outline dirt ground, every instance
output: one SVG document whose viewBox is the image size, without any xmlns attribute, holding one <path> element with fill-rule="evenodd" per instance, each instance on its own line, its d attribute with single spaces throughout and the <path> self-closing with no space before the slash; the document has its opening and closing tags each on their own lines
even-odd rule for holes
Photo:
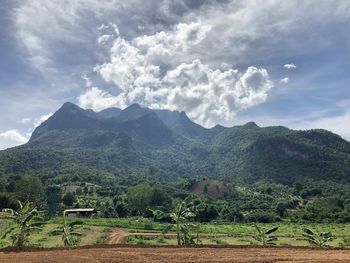
<svg viewBox="0 0 350 263">
<path fill-rule="evenodd" d="M 350 250 L 317 249 L 297 248 L 269 248 L 247 247 L 144 247 L 122 246 L 108 246 L 97 247 L 72 249 L 57 249 L 21 252 L 0 251 L 0 262 L 37 263 L 52 263 L 50 262 L 65 263 L 93 263 L 97 262 L 110 263 L 127 263 L 134 262 L 141 263 L 145 262 L 162 263 L 198 262 L 217 263 L 225 262 L 240 263 L 271 263 L 282 262 L 315 263 L 313 262 L 324 263 L 329 262 L 346 263 L 350 263 Z"/>
<path fill-rule="evenodd" d="M 110 244 L 108 245 L 117 244 L 125 244 L 127 240 L 129 234 L 127 230 L 125 229 L 115 229 L 108 237 L 105 242 L 105 244 Z"/>
</svg>

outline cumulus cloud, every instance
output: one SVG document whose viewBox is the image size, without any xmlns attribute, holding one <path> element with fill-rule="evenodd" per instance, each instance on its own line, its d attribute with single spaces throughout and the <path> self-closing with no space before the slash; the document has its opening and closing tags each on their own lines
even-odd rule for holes
<svg viewBox="0 0 350 263">
<path fill-rule="evenodd" d="M 29 119 L 31 118 L 25 118 L 20 121 L 21 124 L 26 125 L 28 124 L 31 125 L 27 127 L 26 132 L 24 132 L 21 130 L 13 129 L 0 133 L 0 150 L 6 149 L 12 147 L 20 145 L 28 142 L 33 131 L 36 128 L 44 122 L 50 117 L 54 114 L 50 113 L 41 116 L 38 118 Z"/>
<path fill-rule="evenodd" d="M 14 26 L 17 38 L 20 42 L 22 48 L 24 48 L 28 55 L 28 59 L 32 65 L 41 71 L 45 74 L 52 73 L 58 73 L 57 68 L 63 71 L 82 64 L 91 63 L 86 56 L 86 52 L 89 53 L 89 58 L 96 58 L 95 55 L 99 55 L 95 45 L 97 32 L 104 31 L 111 23 L 117 23 L 123 27 L 124 34 L 134 36 L 139 33 L 143 25 L 147 25 L 147 30 L 162 29 L 173 23 L 178 23 L 186 12 L 192 12 L 204 3 L 202 1 L 198 1 L 189 8 L 184 0 L 171 1 L 167 0 L 148 0 L 146 5 L 142 0 L 131 0 L 127 1 L 119 0 L 77 0 L 73 1 L 61 0 L 54 1 L 48 0 L 28 0 L 24 1 L 18 1 L 18 5 L 13 10 Z M 108 40 L 110 34 L 106 34 L 98 39 L 99 44 Z M 71 56 L 66 56 L 67 52 L 74 50 L 74 60 Z"/>
<path fill-rule="evenodd" d="M 87 108 L 92 109 L 95 111 L 100 111 L 107 108 L 115 106 L 118 106 L 117 100 L 119 99 L 115 97 L 100 89 L 96 87 L 92 87 L 82 94 L 77 98 L 79 106 L 83 108 Z"/>
<path fill-rule="evenodd" d="M 280 82 L 284 84 L 287 84 L 289 82 L 289 78 L 287 77 L 280 79 Z"/>
<path fill-rule="evenodd" d="M 53 115 L 53 113 L 49 113 L 44 115 L 43 115 L 39 118 L 36 119 L 34 123 L 34 128 L 38 127 L 40 125 L 48 119 Z"/>
<path fill-rule="evenodd" d="M 34 66 L 43 71 L 59 69 L 65 72 L 75 66 L 94 62 L 101 55 L 96 48 L 96 36 L 110 27 L 113 23 L 118 24 L 124 37 L 129 40 L 143 34 L 154 34 L 179 24 L 192 22 L 198 20 L 214 27 L 202 48 L 198 49 L 195 53 L 203 53 L 211 63 L 221 63 L 223 59 L 231 63 L 246 62 L 255 58 L 278 57 L 285 53 L 300 53 L 317 50 L 338 40 L 329 36 L 326 44 L 321 29 L 330 24 L 336 24 L 337 28 L 343 28 L 347 31 L 347 26 L 341 27 L 339 23 L 346 21 L 349 17 L 350 11 L 350 3 L 346 0 L 338 0 L 337 4 L 324 2 L 320 4 L 318 0 L 312 0 L 304 2 L 294 1 L 267 1 L 262 5 L 257 5 L 255 0 L 222 1 L 218 0 L 209 1 L 163 0 L 148 0 L 146 5 L 142 0 L 125 1 L 121 0 L 78 0 L 74 1 L 60 0 L 55 1 L 43 0 L 19 1 L 18 7 L 14 9 L 14 19 L 17 38 L 28 54 L 28 58 Z M 97 41 L 102 44 L 111 40 L 111 33 L 104 33 L 98 37 Z M 312 29 L 317 25 L 320 30 L 316 32 Z M 309 16 L 309 9 L 313 10 L 313 16 Z M 73 52 L 74 56 L 67 56 L 67 52 Z M 266 37 L 273 34 L 274 38 Z M 267 17 L 267 13 L 274 14 Z"/>
<path fill-rule="evenodd" d="M 19 131 L 15 130 L 10 130 L 0 133 L 0 150 L 16 146 L 26 143 L 29 139 L 30 138 L 25 135 L 22 135 Z"/>
<path fill-rule="evenodd" d="M 80 106 L 101 109 L 110 105 L 124 107 L 133 102 L 156 108 L 165 107 L 172 109 L 187 110 L 191 117 L 205 125 L 209 125 L 223 121 L 230 121 L 237 112 L 265 101 L 272 85 L 267 72 L 263 68 L 274 67 L 276 62 L 280 70 L 285 61 L 290 61 L 291 56 L 300 57 L 307 54 L 309 59 L 325 51 L 336 49 L 342 42 L 347 44 L 350 12 L 350 4 L 348 0 L 339 0 L 334 3 L 316 0 L 304 1 L 285 1 L 269 0 L 258 6 L 255 0 L 214 0 L 210 1 L 162 0 L 149 0 L 146 5 L 142 0 L 78 0 L 74 1 L 62 0 L 27 0 L 18 2 L 13 14 L 15 34 L 21 49 L 33 66 L 39 69 L 54 87 L 67 87 L 67 93 L 58 96 L 58 89 L 52 88 L 59 100 L 78 96 Z M 111 84 L 116 85 L 116 97 L 104 91 Z M 80 87 L 82 74 L 86 74 L 86 87 Z M 219 94 L 214 98 L 208 98 L 205 93 L 211 87 L 211 94 Z M 290 70 L 297 68 L 293 63 L 283 65 Z M 101 76 L 102 82 L 95 83 L 95 73 Z M 248 85 L 243 85 L 250 74 L 255 76 L 251 78 Z M 179 72 L 181 80 L 171 77 Z M 248 67 L 259 64 L 262 68 Z M 312 8 L 313 16 L 308 14 Z M 59 75 L 55 80 L 53 74 Z"/>
<path fill-rule="evenodd" d="M 296 65 L 292 63 L 288 64 L 286 64 L 282 67 L 289 69 L 295 69 L 296 67 Z"/>
<path fill-rule="evenodd" d="M 92 85 L 93 84 L 91 79 L 85 74 L 81 76 L 83 77 L 82 78 L 85 82 L 85 86 L 87 87 L 91 87 Z"/>
<path fill-rule="evenodd" d="M 115 39 L 111 48 L 109 61 L 95 67 L 95 71 L 100 74 L 105 81 L 116 85 L 119 91 L 118 95 L 114 97 L 96 88 L 89 90 L 78 98 L 80 106 L 101 109 L 113 105 L 123 107 L 136 102 L 144 106 L 155 108 L 164 108 L 172 110 L 183 110 L 194 120 L 206 126 L 211 126 L 221 121 L 230 121 L 237 112 L 265 101 L 269 91 L 272 87 L 272 83 L 266 70 L 250 66 L 245 72 L 240 72 L 227 66 L 223 69 L 211 67 L 200 60 L 191 58 L 191 53 L 204 40 L 211 29 L 211 25 L 204 25 L 199 22 L 187 24 L 177 24 L 172 30 L 158 32 L 152 35 L 144 35 L 128 41 L 119 36 Z M 183 58 L 180 62 L 179 58 Z"/>
</svg>

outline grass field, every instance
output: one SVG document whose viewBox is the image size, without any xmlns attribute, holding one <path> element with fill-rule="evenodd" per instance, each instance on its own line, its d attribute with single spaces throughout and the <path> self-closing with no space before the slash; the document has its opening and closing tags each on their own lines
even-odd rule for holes
<svg viewBox="0 0 350 263">
<path fill-rule="evenodd" d="M 84 224 L 80 227 L 79 231 L 82 235 L 77 245 L 91 245 L 103 243 L 111 231 L 116 228 L 121 228 L 128 229 L 130 235 L 127 242 L 131 244 L 154 245 L 172 245 L 176 243 L 174 232 L 174 228 L 168 233 L 164 235 L 160 232 L 166 227 L 166 225 L 143 218 L 124 218 L 122 219 L 82 219 Z M 302 229 L 305 227 L 311 228 L 317 231 L 331 231 L 336 238 L 329 243 L 332 247 L 350 247 L 350 224 L 337 224 L 333 223 L 325 224 L 301 224 L 284 222 L 273 224 L 261 224 L 261 228 L 268 229 L 278 225 L 279 229 L 276 233 L 278 237 L 277 245 L 286 246 L 309 246 L 309 244 L 302 239 Z M 209 224 L 202 224 L 200 229 L 199 240 L 201 244 L 256 245 L 257 243 L 253 237 L 257 233 L 253 224 L 219 224 L 211 223 Z M 59 247 L 63 245 L 61 237 L 50 235 L 50 232 L 62 224 L 62 218 L 55 218 L 48 221 L 44 226 L 42 231 L 32 234 L 30 238 L 30 244 L 41 247 Z M 4 221 L 0 223 L 0 235 L 9 224 Z M 5 246 L 10 244 L 10 238 L 0 240 L 0 246 Z M 193 232 L 193 235 L 197 234 Z"/>
</svg>

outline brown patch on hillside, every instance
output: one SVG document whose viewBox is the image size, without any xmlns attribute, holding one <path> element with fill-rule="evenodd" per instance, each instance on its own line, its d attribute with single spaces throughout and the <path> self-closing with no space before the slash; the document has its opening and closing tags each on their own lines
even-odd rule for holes
<svg viewBox="0 0 350 263">
<path fill-rule="evenodd" d="M 226 184 L 223 182 L 215 180 L 205 180 L 197 182 L 192 186 L 191 191 L 194 193 L 199 196 L 203 195 L 207 196 L 211 198 L 222 198 L 231 195 L 233 192 L 233 186 Z"/>
</svg>

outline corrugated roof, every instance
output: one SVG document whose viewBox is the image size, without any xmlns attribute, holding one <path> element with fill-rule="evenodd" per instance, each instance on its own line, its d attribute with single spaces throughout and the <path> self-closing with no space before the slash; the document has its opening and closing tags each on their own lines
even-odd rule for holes
<svg viewBox="0 0 350 263">
<path fill-rule="evenodd" d="M 64 213 L 71 212 L 93 212 L 96 210 L 93 208 L 79 208 L 75 209 L 68 209 L 64 210 Z"/>
</svg>

